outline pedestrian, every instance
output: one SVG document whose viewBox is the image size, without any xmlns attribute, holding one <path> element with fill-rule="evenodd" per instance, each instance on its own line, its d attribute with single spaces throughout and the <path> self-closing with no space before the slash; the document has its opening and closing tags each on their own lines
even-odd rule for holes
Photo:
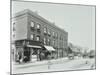
<svg viewBox="0 0 100 75">
<path fill-rule="evenodd" d="M 26 57 L 28 56 L 24 56 L 24 60 L 22 60 L 26 63 L 28 58 Z"/>
<path fill-rule="evenodd" d="M 19 55 L 19 65 L 21 62 L 21 55 Z"/>
<path fill-rule="evenodd" d="M 86 61 L 85 64 L 88 64 L 88 61 Z"/>
</svg>

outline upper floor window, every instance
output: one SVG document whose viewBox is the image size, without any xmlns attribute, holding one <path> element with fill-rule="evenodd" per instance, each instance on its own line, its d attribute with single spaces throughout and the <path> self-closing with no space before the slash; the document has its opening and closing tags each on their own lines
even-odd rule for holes
<svg viewBox="0 0 100 75">
<path fill-rule="evenodd" d="M 52 41 L 53 47 L 55 44 L 55 40 Z"/>
<path fill-rule="evenodd" d="M 60 34 L 60 39 L 61 41 L 62 37 Z"/>
<path fill-rule="evenodd" d="M 12 37 L 13 38 L 15 38 L 15 34 L 13 32 Z"/>
<path fill-rule="evenodd" d="M 15 31 L 15 22 L 14 22 L 12 27 L 14 27 L 12 29 L 14 33 Z"/>
<path fill-rule="evenodd" d="M 15 24 L 15 22 L 13 22 L 13 27 Z"/>
<path fill-rule="evenodd" d="M 38 41 L 40 41 L 40 36 L 37 36 L 36 39 Z"/>
<path fill-rule="evenodd" d="M 58 37 L 58 36 L 57 32 L 55 36 Z"/>
<path fill-rule="evenodd" d="M 50 46 L 50 39 L 48 39 L 48 43 Z"/>
<path fill-rule="evenodd" d="M 30 37 L 32 41 L 34 38 L 34 34 L 30 34 L 32 35 Z"/>
<path fill-rule="evenodd" d="M 61 39 L 63 42 L 63 37 Z"/>
<path fill-rule="evenodd" d="M 40 29 L 40 24 L 37 24 L 37 29 Z"/>
<path fill-rule="evenodd" d="M 55 34 L 55 32 L 53 32 L 53 37 Z"/>
<path fill-rule="evenodd" d="M 33 26 L 34 28 L 35 24 L 32 20 L 31 25 L 32 28 Z"/>
<path fill-rule="evenodd" d="M 46 44 L 46 38 L 44 38 L 44 44 Z"/>
<path fill-rule="evenodd" d="M 14 26 L 13 28 L 13 32 L 17 31 L 16 30 Z"/>
<path fill-rule="evenodd" d="M 47 33 L 47 30 L 45 26 L 44 31 L 44 33 Z"/>
<path fill-rule="evenodd" d="M 51 33 L 49 29 L 48 31 L 48 35 L 51 35 Z"/>
</svg>

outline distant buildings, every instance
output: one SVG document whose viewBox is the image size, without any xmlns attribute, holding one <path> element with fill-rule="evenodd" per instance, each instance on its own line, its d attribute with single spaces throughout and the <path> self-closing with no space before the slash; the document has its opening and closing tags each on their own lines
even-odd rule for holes
<svg viewBox="0 0 100 75">
<path fill-rule="evenodd" d="M 12 47 L 14 56 L 14 60 L 16 61 L 20 58 L 24 60 L 25 57 L 27 57 L 27 61 L 31 61 L 32 55 L 37 55 L 37 60 L 40 60 L 40 58 L 43 59 L 47 59 L 45 58 L 49 59 L 48 58 L 49 53 L 52 57 L 53 58 L 58 58 L 67 56 L 68 40 L 68 32 L 66 32 L 53 24 L 54 23 L 51 23 L 42 17 L 37 14 L 38 13 L 33 12 L 30 10 L 26 9 L 26 10 L 19 12 L 14 15 L 14 17 L 12 17 L 12 43 L 14 46 Z"/>
</svg>

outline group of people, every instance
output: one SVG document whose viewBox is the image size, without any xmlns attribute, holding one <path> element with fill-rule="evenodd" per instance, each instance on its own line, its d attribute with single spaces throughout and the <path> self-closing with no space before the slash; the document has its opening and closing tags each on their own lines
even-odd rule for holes
<svg viewBox="0 0 100 75">
<path fill-rule="evenodd" d="M 39 55 L 40 62 L 42 60 L 50 59 L 51 57 L 51 53 L 49 52 L 44 52 L 46 53 L 41 52 Z"/>
<path fill-rule="evenodd" d="M 26 56 L 25 55 L 22 59 L 22 55 L 18 54 L 17 57 L 16 62 L 22 63 L 23 62 L 27 62 L 28 61 L 28 57 Z"/>
<path fill-rule="evenodd" d="M 34 51 L 32 53 L 33 58 L 37 58 L 35 60 L 43 61 L 42 60 L 49 60 L 49 59 L 52 59 L 51 52 L 47 51 L 46 52 L 40 52 L 38 53 L 38 52 Z M 32 58 L 31 58 L 31 55 L 30 55 L 31 53 L 28 53 L 28 52 L 24 52 L 24 56 L 23 53 L 20 51 L 16 54 L 16 62 L 22 63 L 22 62 L 25 62 L 25 63 L 29 61 L 31 61 Z M 34 59 L 33 60 L 34 60 Z"/>
</svg>

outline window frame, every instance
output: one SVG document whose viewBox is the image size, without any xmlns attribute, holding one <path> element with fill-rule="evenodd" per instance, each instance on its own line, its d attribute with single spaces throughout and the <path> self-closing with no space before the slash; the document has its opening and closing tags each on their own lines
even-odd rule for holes
<svg viewBox="0 0 100 75">
<path fill-rule="evenodd" d="M 36 41 L 40 41 L 40 36 L 38 34 L 36 37 Z M 37 38 L 38 38 L 38 39 L 37 40 Z"/>
<path fill-rule="evenodd" d="M 48 35 L 51 35 L 51 31 L 52 30 L 48 29 Z"/>
<path fill-rule="evenodd" d="M 35 22 L 34 21 L 30 21 L 32 22 L 30 23 L 32 28 L 36 27 L 35 26 Z M 32 26 L 32 24 L 33 24 L 33 25 Z"/>
<path fill-rule="evenodd" d="M 43 40 L 43 43 L 46 44 L 46 38 L 44 36 Z"/>
<path fill-rule="evenodd" d="M 47 29 L 48 28 L 44 27 L 44 33 L 47 33 Z"/>
<path fill-rule="evenodd" d="M 38 29 L 42 28 L 41 27 L 41 26 L 38 22 L 36 25 L 37 30 Z M 38 28 L 38 26 L 39 26 L 39 27 Z"/>
<path fill-rule="evenodd" d="M 55 36 L 55 32 L 53 31 L 52 35 L 53 33 L 53 36 Z"/>
<path fill-rule="evenodd" d="M 48 45 L 50 45 L 50 39 L 48 37 Z"/>
<path fill-rule="evenodd" d="M 58 33 L 56 31 L 55 37 L 56 35 L 56 39 L 58 37 Z"/>
<path fill-rule="evenodd" d="M 35 35 L 33 34 L 30 35 L 31 40 L 34 40 Z"/>
</svg>

